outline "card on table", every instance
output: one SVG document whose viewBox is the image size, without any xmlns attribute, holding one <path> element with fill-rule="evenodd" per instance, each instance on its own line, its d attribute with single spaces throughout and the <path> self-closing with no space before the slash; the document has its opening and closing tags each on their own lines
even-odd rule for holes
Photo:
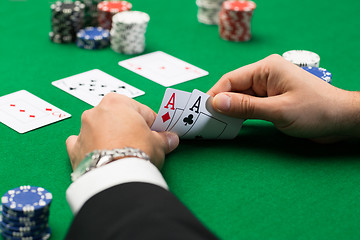
<svg viewBox="0 0 360 240">
<path fill-rule="evenodd" d="M 107 93 L 114 92 L 125 95 L 132 98 L 145 94 L 144 92 L 114 77 L 98 69 L 94 69 L 89 71 L 72 76 L 59 80 L 52 82 L 53 85 L 70 94 L 93 106 L 98 105 L 102 99 Z"/>
<path fill-rule="evenodd" d="M 190 95 L 190 93 L 168 88 L 164 96 L 158 115 L 151 128 L 155 131 L 171 131 L 177 133 L 181 139 L 230 139 L 236 137 L 240 130 L 244 120 L 230 117 L 217 112 L 213 108 L 211 104 L 209 95 L 198 90 L 194 90 Z"/>
<path fill-rule="evenodd" d="M 132 71 L 138 74 L 162 85 L 167 87 L 187 81 L 204 76 L 210 74 L 206 71 L 188 63 L 161 51 L 157 51 L 155 52 L 135 57 L 130 59 L 124 60 L 119 62 L 119 65 Z"/>
<path fill-rule="evenodd" d="M 52 105 L 32 94 L 24 90 L 16 92 L 0 97 L 0 122 L 15 130 L 20 133 L 24 133 L 61 120 L 71 117 L 71 115 Z"/>
</svg>

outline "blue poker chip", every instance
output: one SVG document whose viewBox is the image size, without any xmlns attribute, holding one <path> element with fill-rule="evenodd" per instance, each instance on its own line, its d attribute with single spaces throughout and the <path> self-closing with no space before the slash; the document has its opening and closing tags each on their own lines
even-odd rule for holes
<svg viewBox="0 0 360 240">
<path fill-rule="evenodd" d="M 49 227 L 48 223 L 46 222 L 32 226 L 14 226 L 10 224 L 4 223 L 6 222 L 2 222 L 0 223 L 0 227 L 3 231 L 14 232 L 18 232 L 32 234 L 38 232 L 42 232 L 47 228 Z"/>
<path fill-rule="evenodd" d="M 5 193 L 1 199 L 2 207 L 11 210 L 14 212 L 25 213 L 29 213 L 33 212 L 42 211 L 50 206 L 52 199 L 52 194 L 43 188 L 39 187 L 31 186 L 20 186 L 20 187 L 10 190 L 6 193 Z"/>
<path fill-rule="evenodd" d="M 110 34 L 109 30 L 101 28 L 102 27 L 88 27 L 84 29 L 81 29 L 77 34 L 77 38 L 79 38 L 85 40 L 97 40 L 110 39 Z"/>
<path fill-rule="evenodd" d="M 4 206 L 0 206 L 2 209 L 1 211 L 6 215 L 10 216 L 11 217 L 17 218 L 18 217 L 25 217 L 34 218 L 43 215 L 48 215 L 49 213 L 50 205 L 46 207 L 44 207 L 41 211 L 31 212 L 20 212 L 11 210 Z"/>
<path fill-rule="evenodd" d="M 48 240 L 51 236 L 51 230 L 48 224 L 50 210 L 49 209 L 52 199 L 52 194 L 43 188 L 31 186 L 21 186 L 21 187 L 10 190 L 1 198 L 0 215 L 0 231 L 3 239 L 20 240 Z"/>
<path fill-rule="evenodd" d="M 308 67 L 303 67 L 301 68 L 312 74 L 320 78 L 326 82 L 331 84 L 332 74 L 330 72 L 323 68 L 307 66 Z"/>
<path fill-rule="evenodd" d="M 80 48 L 95 50 L 93 49 L 99 49 L 107 47 L 110 45 L 110 34 L 109 30 L 101 28 L 102 27 L 88 27 L 84 29 L 81 29 L 77 34 L 77 36 L 76 45 Z"/>
<path fill-rule="evenodd" d="M 42 232 L 38 234 L 26 236 L 13 236 L 17 234 L 15 234 L 6 232 L 1 232 L 3 239 L 8 240 L 46 240 L 50 239 L 51 235 L 51 230 L 49 227 Z"/>
<path fill-rule="evenodd" d="M 8 215 L 4 213 L 2 213 L 2 221 L 6 223 L 11 223 L 15 225 L 29 225 L 34 223 L 37 224 L 48 221 L 49 219 L 49 215 L 43 215 L 36 217 L 28 218 L 30 217 L 18 217 L 16 218 Z"/>
<path fill-rule="evenodd" d="M 1 214 L 0 217 L 1 218 L 0 222 L 3 222 L 6 226 L 13 227 L 32 227 L 36 226 L 39 222 L 34 221 L 30 222 L 21 223 L 19 222 L 10 221 L 6 219 L 2 218 Z M 41 222 L 39 223 L 44 223 L 41 221 Z"/>
<path fill-rule="evenodd" d="M 50 231 L 47 229 L 42 230 L 44 231 L 34 232 L 15 232 L 3 231 L 2 234 L 6 234 L 8 236 L 22 238 L 39 238 L 45 234 L 43 233 Z"/>
<path fill-rule="evenodd" d="M 38 227 L 42 227 L 48 224 L 48 219 L 42 219 L 37 221 L 21 222 L 12 221 L 7 219 L 3 217 L 1 222 L 0 225 L 1 226 L 5 227 L 14 231 L 22 231 L 21 229 L 25 230 L 28 229 L 34 229 Z"/>
</svg>

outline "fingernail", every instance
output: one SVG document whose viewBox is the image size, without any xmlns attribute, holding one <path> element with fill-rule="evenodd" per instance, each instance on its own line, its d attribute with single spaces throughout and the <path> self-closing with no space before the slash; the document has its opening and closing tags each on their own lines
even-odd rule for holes
<svg viewBox="0 0 360 240">
<path fill-rule="evenodd" d="M 214 97 L 215 105 L 216 109 L 220 111 L 221 112 L 228 112 L 230 110 L 230 106 L 231 100 L 229 96 L 225 94 L 219 94 Z"/>
<path fill-rule="evenodd" d="M 166 132 L 166 135 L 168 143 L 169 148 L 169 152 L 173 151 L 179 144 L 179 138 L 177 134 L 170 132 Z"/>
</svg>

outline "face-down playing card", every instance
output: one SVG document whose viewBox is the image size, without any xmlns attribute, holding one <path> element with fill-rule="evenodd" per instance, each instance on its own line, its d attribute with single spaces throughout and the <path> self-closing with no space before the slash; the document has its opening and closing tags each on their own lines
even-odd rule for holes
<svg viewBox="0 0 360 240">
<path fill-rule="evenodd" d="M 195 89 L 192 93 L 182 114 L 174 126 L 174 127 L 167 130 L 177 133 L 181 139 L 231 139 L 237 136 L 242 126 L 244 120 L 230 117 L 217 112 L 213 108 L 209 100 L 210 96 L 207 94 Z"/>
<path fill-rule="evenodd" d="M 4 124 L 20 133 L 24 133 L 58 121 L 71 117 L 71 115 L 50 104 L 43 100 L 28 92 L 23 90 L 17 92 L 0 97 L 0 121 Z"/>
<path fill-rule="evenodd" d="M 152 130 L 160 132 L 162 131 L 166 131 L 174 126 L 176 122 L 180 117 L 183 112 L 188 100 L 191 95 L 191 93 L 170 88 L 167 88 L 164 95 L 158 114 L 151 128 Z"/>
<path fill-rule="evenodd" d="M 93 106 L 98 105 L 104 96 L 108 93 L 113 92 L 121 94 L 133 98 L 144 94 L 144 92 L 100 70 L 95 69 L 89 71 L 66 78 L 52 82 L 53 85 L 70 94 Z"/>
</svg>

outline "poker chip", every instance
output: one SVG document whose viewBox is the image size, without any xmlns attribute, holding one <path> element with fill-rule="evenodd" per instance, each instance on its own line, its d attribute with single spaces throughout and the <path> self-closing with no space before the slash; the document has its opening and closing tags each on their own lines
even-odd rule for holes
<svg viewBox="0 0 360 240">
<path fill-rule="evenodd" d="M 77 36 L 76 45 L 81 48 L 86 49 L 92 49 L 90 50 L 101 49 L 107 47 L 110 45 L 110 34 L 109 30 L 101 28 L 102 27 L 88 27 L 84 29 L 81 29 L 77 34 Z"/>
<path fill-rule="evenodd" d="M 125 11 L 130 11 L 132 7 L 132 4 L 126 1 L 102 1 L 104 2 L 100 2 L 97 6 L 98 12 L 98 26 L 102 27 L 102 28 L 110 30 L 112 25 L 112 17 L 117 13 Z"/>
<path fill-rule="evenodd" d="M 48 224 L 50 211 L 49 210 L 52 199 L 52 194 L 43 188 L 32 186 L 22 186 L 10 190 L 3 195 L 1 199 L 0 232 L 4 239 L 49 239 L 51 235 L 51 230 Z"/>
<path fill-rule="evenodd" d="M 332 74 L 327 70 L 323 68 L 315 67 L 311 67 L 312 66 L 308 67 L 303 67 L 301 68 L 312 74 L 320 78 L 326 82 L 331 84 Z"/>
<path fill-rule="evenodd" d="M 112 28 L 110 32 L 111 38 L 111 47 L 115 52 L 125 54 L 139 54 L 144 52 L 145 46 L 145 35 L 148 23 L 150 19 L 149 15 L 146 13 L 138 11 L 123 11 L 125 12 L 120 12 L 114 15 L 112 19 Z"/>
<path fill-rule="evenodd" d="M 50 40 L 55 43 L 68 43 L 75 42 L 76 38 L 76 33 L 82 28 L 83 24 L 84 5 L 78 1 L 72 2 L 65 2 L 57 1 L 51 5 L 51 31 L 49 35 Z"/>
<path fill-rule="evenodd" d="M 15 225 L 22 226 L 26 226 L 26 224 L 36 223 L 34 224 L 36 224 L 48 221 L 49 217 L 49 215 L 42 215 L 34 217 L 16 217 L 10 216 L 4 212 L 2 212 L 2 216 L 3 222 L 8 223 L 12 223 L 15 227 Z"/>
<path fill-rule="evenodd" d="M 47 225 L 48 224 L 39 226 L 31 227 L 11 227 L 5 224 L 1 223 L 0 226 L 0 230 L 8 235 L 16 237 L 28 237 L 32 236 L 41 235 L 43 232 L 48 231 L 49 226 Z"/>
<path fill-rule="evenodd" d="M 209 25 L 217 25 L 219 22 L 219 13 L 221 9 L 223 1 L 225 0 L 196 0 L 196 4 L 198 8 L 197 17 L 199 22 L 202 23 Z"/>
<path fill-rule="evenodd" d="M 98 26 L 98 10 L 97 8 L 98 4 L 103 0 L 80 0 L 81 3 L 84 4 L 84 12 L 83 23 L 83 27 L 85 27 L 94 26 L 92 27 Z"/>
<path fill-rule="evenodd" d="M 25 186 L 21 186 L 21 187 L 10 190 L 1 198 L 2 206 L 17 212 L 25 212 L 23 213 L 38 211 L 42 210 L 50 204 L 52 199 L 52 194 L 47 191 L 43 188 L 39 187 Z"/>
<path fill-rule="evenodd" d="M 33 212 L 29 212 L 25 213 L 14 211 L 5 207 L 2 207 L 2 212 L 5 214 L 9 215 L 11 217 L 37 217 L 46 214 L 50 213 L 49 212 L 49 207 L 44 208 L 41 212 L 42 213 Z"/>
<path fill-rule="evenodd" d="M 51 235 L 51 229 L 49 228 L 42 233 L 37 235 L 25 236 L 22 237 L 18 236 L 12 236 L 14 235 L 7 233 L 9 232 L 1 232 L 1 234 L 4 240 L 46 240 L 50 239 Z"/>
<path fill-rule="evenodd" d="M 295 64 L 300 67 L 310 66 L 313 67 L 319 67 L 320 60 L 320 56 L 317 54 L 313 52 L 305 50 L 291 50 L 286 52 L 281 56 L 287 60 Z"/>
<path fill-rule="evenodd" d="M 234 0 L 236 1 L 227 1 L 223 2 L 221 10 L 219 14 L 219 33 L 221 38 L 225 40 L 238 42 L 249 41 L 251 38 L 251 21 L 256 5 L 253 1 L 247 1 L 239 0 L 241 1 Z"/>
</svg>

